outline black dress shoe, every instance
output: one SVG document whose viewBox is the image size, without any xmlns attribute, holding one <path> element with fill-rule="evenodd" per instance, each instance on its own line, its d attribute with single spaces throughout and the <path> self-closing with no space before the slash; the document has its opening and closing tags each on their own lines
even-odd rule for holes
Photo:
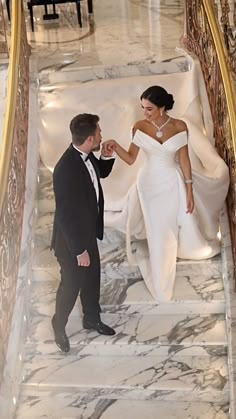
<svg viewBox="0 0 236 419">
<path fill-rule="evenodd" d="M 55 316 L 53 316 L 52 321 L 52 327 L 54 332 L 55 338 L 55 342 L 62 352 L 69 352 L 70 350 L 70 345 L 69 340 L 65 332 L 61 331 L 60 331 L 56 328 L 55 321 Z"/>
<path fill-rule="evenodd" d="M 91 321 L 84 319 L 83 320 L 83 327 L 84 329 L 93 330 L 97 331 L 99 334 L 108 335 L 115 335 L 115 330 L 105 324 L 100 320 L 96 322 Z"/>
</svg>

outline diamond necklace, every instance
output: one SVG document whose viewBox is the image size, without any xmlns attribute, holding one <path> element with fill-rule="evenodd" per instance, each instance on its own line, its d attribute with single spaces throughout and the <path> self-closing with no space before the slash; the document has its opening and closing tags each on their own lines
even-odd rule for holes
<svg viewBox="0 0 236 419">
<path fill-rule="evenodd" d="M 171 118 L 170 116 L 165 123 L 163 125 L 159 126 L 153 121 L 150 122 L 157 128 L 157 130 L 156 137 L 159 138 L 161 138 L 163 136 L 163 132 L 160 130 L 163 128 L 170 122 Z"/>
</svg>

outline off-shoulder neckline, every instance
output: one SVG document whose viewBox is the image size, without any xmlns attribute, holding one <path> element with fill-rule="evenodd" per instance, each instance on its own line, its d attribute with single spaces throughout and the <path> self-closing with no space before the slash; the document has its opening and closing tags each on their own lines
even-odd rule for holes
<svg viewBox="0 0 236 419">
<path fill-rule="evenodd" d="M 143 134 L 150 138 L 161 146 L 162 146 L 166 143 L 168 142 L 175 137 L 181 134 L 184 134 L 184 132 L 187 136 L 187 131 L 185 130 L 177 133 L 170 137 L 165 141 L 162 143 L 158 141 L 158 140 L 148 134 L 145 133 L 139 129 L 137 129 L 135 134 L 135 136 L 138 131 Z"/>
</svg>

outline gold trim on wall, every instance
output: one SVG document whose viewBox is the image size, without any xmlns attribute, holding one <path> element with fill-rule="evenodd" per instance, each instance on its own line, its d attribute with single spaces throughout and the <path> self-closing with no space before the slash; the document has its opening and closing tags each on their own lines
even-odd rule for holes
<svg viewBox="0 0 236 419">
<path fill-rule="evenodd" d="M 4 122 L 3 139 L 0 151 L 0 264 L 0 327 L 1 349 L 0 376 L 0 385 L 3 378 L 4 363 L 5 363 L 11 327 L 12 317 L 15 305 L 16 294 L 21 245 L 21 240 L 25 199 L 25 186 L 27 151 L 28 128 L 29 90 L 29 50 L 22 4 L 23 0 L 13 0 L 12 6 L 11 35 L 11 43 L 5 119 Z"/>
<path fill-rule="evenodd" d="M 4 123 L 2 144 L 0 151 L 0 213 L 1 215 L 3 203 L 7 188 L 8 179 L 10 163 L 13 138 L 13 134 L 15 122 L 15 118 L 17 94 L 18 78 L 19 70 L 20 50 L 21 38 L 19 35 L 21 32 L 22 8 L 21 0 L 13 0 L 12 9 L 12 31 L 11 40 L 10 57 L 8 75 L 7 92 L 6 109 Z"/>
</svg>

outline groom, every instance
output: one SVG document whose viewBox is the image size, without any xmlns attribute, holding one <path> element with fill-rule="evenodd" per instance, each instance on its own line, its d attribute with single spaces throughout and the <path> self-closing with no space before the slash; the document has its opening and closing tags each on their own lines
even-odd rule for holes
<svg viewBox="0 0 236 419">
<path fill-rule="evenodd" d="M 56 296 L 56 309 L 52 321 L 56 344 L 64 352 L 69 352 L 70 344 L 65 329 L 69 316 L 74 306 L 79 293 L 83 311 L 83 327 L 105 335 L 112 335 L 116 332 L 101 321 L 99 300 L 100 296 L 100 261 L 97 243 L 97 238 L 103 239 L 103 227 L 104 199 L 100 179 L 108 176 L 112 169 L 114 162 L 111 151 L 103 152 L 99 160 L 94 156 L 93 151 L 99 151 L 102 138 L 98 115 L 90 114 L 79 114 L 72 119 L 70 126 L 72 137 L 72 143 L 59 160 L 54 170 L 53 177 L 53 184 L 56 206 L 51 249 L 53 248 L 61 269 L 61 281 Z"/>
</svg>

